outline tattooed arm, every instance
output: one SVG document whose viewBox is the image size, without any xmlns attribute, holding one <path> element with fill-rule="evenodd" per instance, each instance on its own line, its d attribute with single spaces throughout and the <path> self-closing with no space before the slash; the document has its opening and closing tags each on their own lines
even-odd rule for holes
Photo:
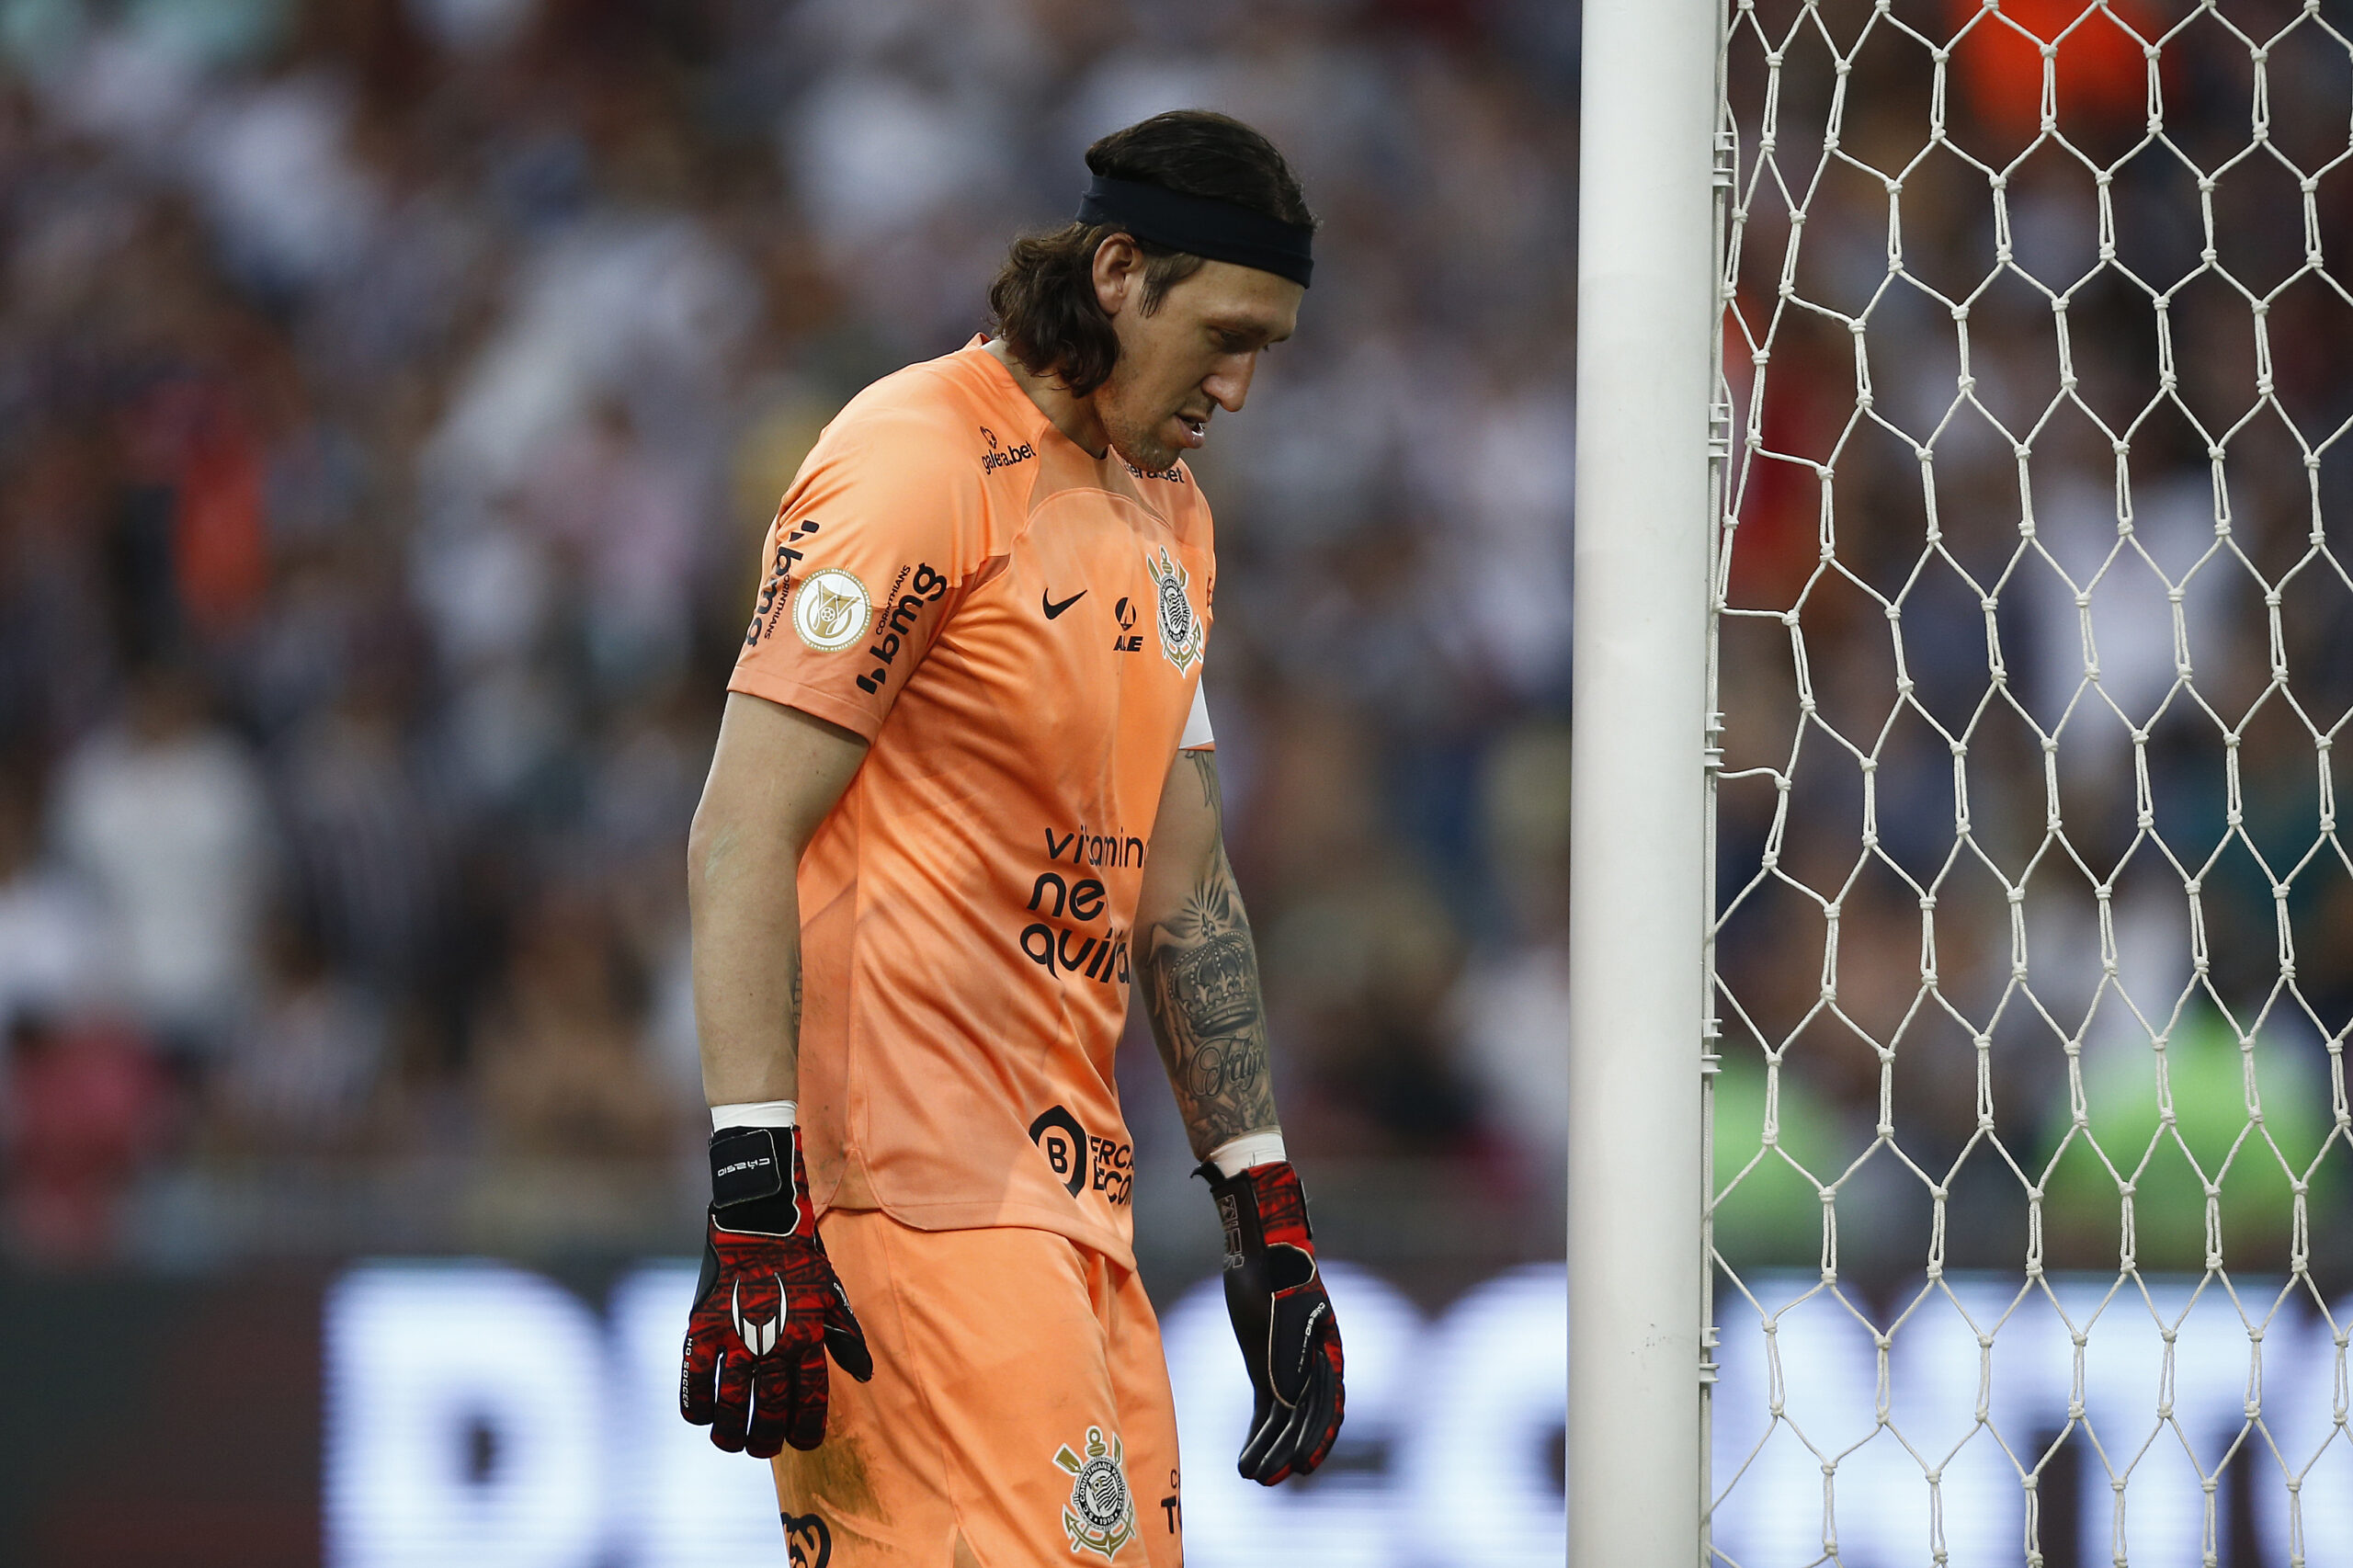
<svg viewBox="0 0 2353 1568">
<path fill-rule="evenodd" d="M 1202 1157 L 1236 1137 L 1275 1130 L 1278 1124 L 1270 1081 L 1267 1027 L 1255 945 L 1222 841 L 1222 799 L 1212 750 L 1180 751 L 1166 779 L 1146 864 L 1135 926 L 1145 1006 L 1196 1155 Z"/>
</svg>

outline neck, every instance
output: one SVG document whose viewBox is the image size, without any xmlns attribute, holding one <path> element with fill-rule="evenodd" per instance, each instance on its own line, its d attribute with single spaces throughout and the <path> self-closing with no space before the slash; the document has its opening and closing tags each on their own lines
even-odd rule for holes
<svg viewBox="0 0 2353 1568">
<path fill-rule="evenodd" d="M 1075 397 L 1064 385 L 1030 372 L 1010 351 L 1002 339 L 992 338 L 983 349 L 1000 361 L 1032 401 L 1062 434 L 1099 460 L 1108 453 L 1108 433 L 1091 398 Z"/>
</svg>

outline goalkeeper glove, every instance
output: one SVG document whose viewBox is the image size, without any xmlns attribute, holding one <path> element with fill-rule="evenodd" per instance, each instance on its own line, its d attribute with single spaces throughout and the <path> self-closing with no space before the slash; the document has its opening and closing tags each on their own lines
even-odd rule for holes
<svg viewBox="0 0 2353 1568">
<path fill-rule="evenodd" d="M 786 1442 L 804 1451 L 822 1442 L 828 1400 L 827 1353 L 859 1381 L 871 1380 L 872 1359 L 860 1328 L 817 1234 L 797 1128 L 736 1127 L 713 1133 L 710 1144 L 713 1187 L 701 1273 L 684 1347 L 680 1403 L 687 1422 L 711 1427 L 712 1442 L 722 1449 L 773 1458 Z"/>
<path fill-rule="evenodd" d="M 1227 1177 L 1207 1164 L 1197 1173 L 1208 1179 L 1225 1236 L 1224 1290 L 1230 1316 L 1254 1387 L 1255 1402 L 1249 1434 L 1237 1462 L 1240 1475 L 1267 1485 L 1313 1472 L 1328 1455 L 1343 1420 L 1344 1403 L 1342 1340 L 1316 1263 L 1304 1199 L 1296 1172 L 1288 1162 L 1277 1161 Z"/>
</svg>

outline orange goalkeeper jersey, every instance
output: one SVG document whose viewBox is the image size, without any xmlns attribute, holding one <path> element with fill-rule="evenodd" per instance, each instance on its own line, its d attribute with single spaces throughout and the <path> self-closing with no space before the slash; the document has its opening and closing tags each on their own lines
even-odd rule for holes
<svg viewBox="0 0 2353 1568">
<path fill-rule="evenodd" d="M 1211 517 L 1187 469 L 1142 472 L 1112 454 L 1097 460 L 1062 435 L 978 338 L 961 351 L 886 377 L 853 400 L 825 430 L 789 490 L 767 540 L 766 576 L 730 687 L 795 708 L 867 736 L 870 752 L 806 851 L 799 870 L 804 990 L 798 1094 L 813 1196 L 820 1210 L 879 1208 L 919 1229 L 1021 1225 L 1058 1232 L 1131 1266 L 1132 1153 L 1112 1074 L 1131 973 L 1132 916 L 1162 787 L 1194 715 L 1215 574 Z"/>
</svg>

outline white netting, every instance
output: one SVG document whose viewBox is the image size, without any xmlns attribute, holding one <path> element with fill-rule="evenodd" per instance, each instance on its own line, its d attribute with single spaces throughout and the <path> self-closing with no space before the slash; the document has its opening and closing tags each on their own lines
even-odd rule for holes
<svg viewBox="0 0 2353 1568">
<path fill-rule="evenodd" d="M 2353 1162 L 2342 1047 L 2353 1012 L 2353 858 L 2339 836 L 2331 756 L 2353 703 L 2353 3 L 2200 4 L 2179 0 L 1733 0 L 1726 32 L 1723 502 L 1716 586 L 1716 872 L 1711 1535 L 1718 1560 L 1738 1563 L 2353 1563 L 2353 1441 L 2347 1430 L 2347 1332 L 2353 1293 Z"/>
</svg>

